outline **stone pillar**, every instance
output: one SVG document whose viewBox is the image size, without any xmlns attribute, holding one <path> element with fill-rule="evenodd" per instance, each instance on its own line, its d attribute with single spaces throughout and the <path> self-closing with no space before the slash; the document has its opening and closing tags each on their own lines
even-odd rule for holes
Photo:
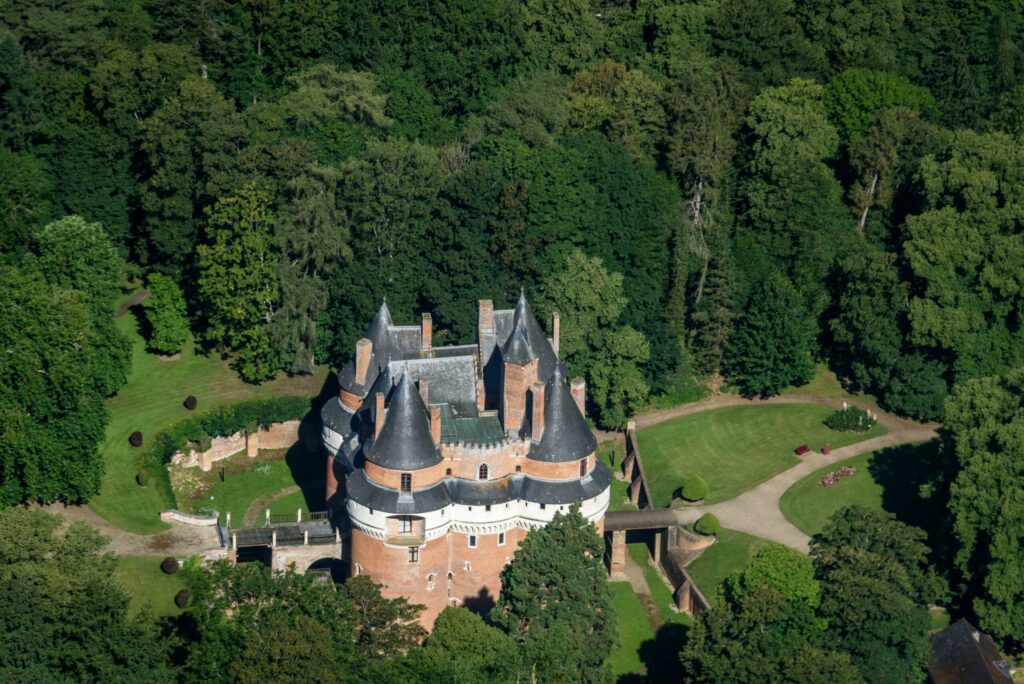
<svg viewBox="0 0 1024 684">
<path fill-rule="evenodd" d="M 231 526 L 231 513 L 229 510 L 226 514 L 226 527 L 230 528 Z"/>
<path fill-rule="evenodd" d="M 259 434 L 260 430 L 258 426 L 255 431 L 246 433 L 246 453 L 249 458 L 255 458 L 257 455 L 259 450 L 260 440 Z"/>
<path fill-rule="evenodd" d="M 301 523 L 302 521 L 302 509 L 298 507 L 297 512 L 297 523 Z"/>
<path fill-rule="evenodd" d="M 303 540 L 304 538 L 303 544 L 307 546 L 309 542 L 308 538 L 309 534 L 308 530 L 304 530 L 303 533 Z"/>
<path fill-rule="evenodd" d="M 660 564 L 663 540 L 663 533 L 659 531 L 655 533 L 654 537 L 653 554 L 653 561 L 655 565 Z"/>
<path fill-rule="evenodd" d="M 204 472 L 209 472 L 212 468 L 212 457 L 211 450 L 207 450 L 199 453 L 198 460 L 200 469 Z"/>
<path fill-rule="evenodd" d="M 626 563 L 626 531 L 612 531 L 610 574 L 610 578 L 614 580 L 626 579 L 625 571 Z"/>
<path fill-rule="evenodd" d="M 273 530 L 272 532 L 271 543 L 272 541 L 271 546 L 272 548 L 276 548 L 277 544 L 277 537 L 276 530 Z"/>
</svg>

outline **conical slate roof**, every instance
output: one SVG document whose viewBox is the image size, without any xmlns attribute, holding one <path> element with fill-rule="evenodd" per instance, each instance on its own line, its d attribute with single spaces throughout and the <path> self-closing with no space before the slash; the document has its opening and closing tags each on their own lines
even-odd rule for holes
<svg viewBox="0 0 1024 684">
<path fill-rule="evenodd" d="M 539 324 L 524 294 L 522 290 L 514 312 L 514 327 L 502 351 L 504 360 L 522 364 L 527 361 L 516 361 L 509 357 L 509 353 L 514 350 L 513 343 L 518 333 L 524 337 L 531 354 L 527 360 L 534 358 L 539 358 L 538 367 L 538 380 L 545 382 L 551 375 L 558 361 L 556 356 L 545 334 Z M 520 341 L 514 344 L 521 345 Z"/>
<path fill-rule="evenodd" d="M 381 467 L 403 471 L 419 470 L 439 463 L 443 459 L 431 436 L 428 412 L 413 381 L 405 373 L 392 391 L 386 418 L 380 434 L 365 447 L 364 454 L 367 460 Z"/>
<path fill-rule="evenodd" d="M 530 342 L 526 323 L 523 318 L 515 318 L 514 327 L 502 349 L 502 357 L 504 361 L 522 366 L 533 360 L 537 356 Z"/>
<path fill-rule="evenodd" d="M 387 365 L 390 348 L 390 341 L 389 328 L 393 323 L 386 301 L 383 301 L 368 330 L 365 337 L 373 343 L 373 352 L 378 368 Z"/>
<path fill-rule="evenodd" d="M 550 462 L 564 462 L 578 460 L 587 456 L 596 450 L 597 442 L 575 402 L 566 381 L 567 371 L 563 364 L 557 363 L 551 376 L 545 387 L 544 428 L 541 441 L 532 448 L 528 455 L 531 459 Z"/>
</svg>

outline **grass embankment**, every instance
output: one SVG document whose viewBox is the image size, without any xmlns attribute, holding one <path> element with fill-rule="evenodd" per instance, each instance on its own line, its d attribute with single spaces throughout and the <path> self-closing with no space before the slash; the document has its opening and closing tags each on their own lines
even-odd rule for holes
<svg viewBox="0 0 1024 684">
<path fill-rule="evenodd" d="M 935 504 L 921 498 L 919 488 L 938 466 L 938 441 L 889 448 L 861 455 L 818 470 L 797 482 L 780 499 L 780 509 L 787 519 L 806 534 L 813 535 L 821 531 L 833 513 L 843 507 L 855 505 L 892 512 L 903 522 L 930 530 Z M 822 476 L 844 466 L 856 466 L 857 472 L 828 487 L 821 486 L 818 482 Z"/>
<path fill-rule="evenodd" d="M 309 453 L 299 443 L 285 453 L 281 451 L 261 451 L 257 457 L 251 459 L 243 452 L 218 462 L 212 471 L 204 473 L 196 469 L 187 469 L 190 492 L 178 491 L 178 505 L 183 510 L 207 515 L 215 510 L 222 515 L 230 512 L 233 526 L 238 527 L 262 524 L 266 508 L 270 508 L 272 514 L 288 514 L 294 516 L 300 507 L 306 517 L 310 511 L 324 511 L 324 472 L 322 459 Z M 299 491 L 287 491 L 296 487 Z"/>
<path fill-rule="evenodd" d="M 707 481 L 709 488 L 707 503 L 715 503 L 732 498 L 799 462 L 792 450 L 805 443 L 817 452 L 826 442 L 834 449 L 884 434 L 885 429 L 878 425 L 865 433 L 839 432 L 826 427 L 823 420 L 834 411 L 830 407 L 807 404 L 780 404 L 729 407 L 688 415 L 640 430 L 637 437 L 655 505 L 661 507 L 669 505 L 684 476 L 699 475 Z"/>
<path fill-rule="evenodd" d="M 882 411 L 875 397 L 867 394 L 850 392 L 845 389 L 836 374 L 823 363 L 818 363 L 816 367 L 814 376 L 807 384 L 786 388 L 782 393 L 824 397 L 844 400 L 878 412 Z"/>
<path fill-rule="evenodd" d="M 601 461 L 609 468 L 613 475 L 610 494 L 609 511 L 630 511 L 637 510 L 636 506 L 629 503 L 628 482 L 619 479 L 615 476 L 622 472 L 621 467 L 624 456 L 624 448 L 622 444 L 616 441 L 609 440 L 602 442 L 598 445 L 596 456 Z"/>
<path fill-rule="evenodd" d="M 126 384 L 117 395 L 106 402 L 110 418 L 104 442 L 101 446 L 106 468 L 99 494 L 90 501 L 90 507 L 98 514 L 117 526 L 134 533 L 145 534 L 154 533 L 167 528 L 158 518 L 159 511 L 171 505 L 155 486 L 143 488 L 136 483 L 136 462 L 141 450 L 132 448 L 128 443 L 129 435 L 138 429 L 147 439 L 189 414 L 182 404 L 187 395 L 195 395 L 199 401 L 198 410 L 206 410 L 223 404 L 277 395 L 294 395 L 317 396 L 329 370 L 324 366 L 313 376 L 282 377 L 259 386 L 243 383 L 224 360 L 215 355 L 205 356 L 197 353 L 192 340 L 187 344 L 178 360 L 170 361 L 148 353 L 135 316 L 129 312 L 116 321 L 117 327 L 133 342 L 132 369 Z"/>
<path fill-rule="evenodd" d="M 185 581 L 180 572 L 173 575 L 164 574 L 159 567 L 163 556 L 118 556 L 119 563 L 115 575 L 124 589 L 128 592 L 131 598 L 130 610 L 134 615 L 147 606 L 156 617 L 179 615 L 181 611 L 174 603 L 173 599 L 177 592 L 185 587 Z"/>
<path fill-rule="evenodd" d="M 723 529 L 719 535 L 717 541 L 687 566 L 686 570 L 709 602 L 715 603 L 718 588 L 729 575 L 742 569 L 752 557 L 768 541 L 735 530 Z"/>
<path fill-rule="evenodd" d="M 631 585 L 627 582 L 610 582 L 619 633 L 619 647 L 611 654 L 610 659 L 613 672 L 617 677 L 636 672 L 644 667 L 644 663 L 641 659 L 641 648 L 643 643 L 654 638 L 654 631 L 649 622 L 641 604 Z"/>
</svg>

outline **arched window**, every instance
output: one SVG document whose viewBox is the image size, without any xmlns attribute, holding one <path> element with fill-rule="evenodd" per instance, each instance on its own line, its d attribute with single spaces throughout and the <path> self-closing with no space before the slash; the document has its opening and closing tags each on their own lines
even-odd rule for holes
<svg viewBox="0 0 1024 684">
<path fill-rule="evenodd" d="M 488 466 L 485 464 L 481 464 L 479 468 L 478 477 L 479 480 L 488 480 Z"/>
</svg>

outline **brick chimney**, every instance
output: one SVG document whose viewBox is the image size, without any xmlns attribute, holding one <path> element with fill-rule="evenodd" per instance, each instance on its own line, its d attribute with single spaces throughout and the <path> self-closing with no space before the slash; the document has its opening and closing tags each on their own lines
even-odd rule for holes
<svg viewBox="0 0 1024 684">
<path fill-rule="evenodd" d="M 571 380 L 571 394 L 576 403 L 581 415 L 585 416 L 585 397 L 586 385 L 585 381 L 582 377 L 578 377 Z"/>
<path fill-rule="evenodd" d="M 382 428 L 383 428 L 385 416 L 385 411 L 384 407 L 385 399 L 383 392 L 377 392 L 375 396 L 374 431 L 375 438 L 379 435 Z"/>
<path fill-rule="evenodd" d="M 430 313 L 423 313 L 421 321 L 421 351 L 430 351 L 432 347 L 432 317 Z"/>
<path fill-rule="evenodd" d="M 371 340 L 363 338 L 356 342 L 355 371 L 355 379 L 358 384 L 365 384 L 368 369 L 373 346 Z"/>
<path fill-rule="evenodd" d="M 533 442 L 539 442 L 542 437 L 544 429 L 544 417 L 545 385 L 541 382 L 535 382 L 531 387 L 532 414 L 531 418 L 532 438 Z"/>
<path fill-rule="evenodd" d="M 553 315 L 552 326 L 552 342 L 553 350 L 558 356 L 560 343 L 560 314 L 556 311 Z"/>
<path fill-rule="evenodd" d="M 494 327 L 493 304 L 493 300 L 479 300 L 478 305 L 478 341 L 481 352 L 483 354 L 485 336 L 494 335 Z"/>
<path fill-rule="evenodd" d="M 429 382 L 427 376 L 421 376 L 418 382 L 419 393 L 424 405 L 429 406 L 428 393 L 429 386 Z"/>
<path fill-rule="evenodd" d="M 441 440 L 441 405 L 435 405 L 430 407 L 430 429 L 433 440 L 435 444 L 439 444 Z"/>
</svg>

